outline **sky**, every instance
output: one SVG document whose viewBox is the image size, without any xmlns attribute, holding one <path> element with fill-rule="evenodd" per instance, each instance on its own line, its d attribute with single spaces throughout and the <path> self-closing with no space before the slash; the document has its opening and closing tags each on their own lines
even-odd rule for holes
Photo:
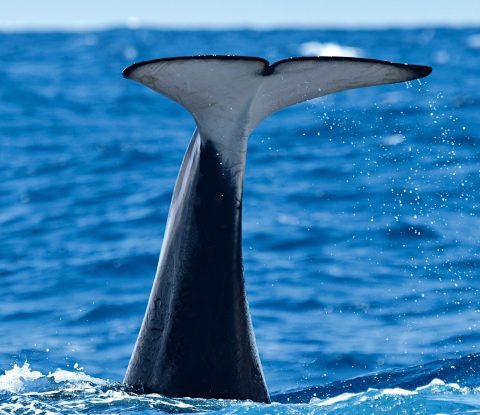
<svg viewBox="0 0 480 415">
<path fill-rule="evenodd" d="M 299 0 L 130 0 L 0 0 L 0 29 L 21 30 L 76 29 L 118 26 L 143 26 L 208 28 L 230 27 L 352 27 L 431 26 L 480 26 L 480 0 Z"/>
</svg>

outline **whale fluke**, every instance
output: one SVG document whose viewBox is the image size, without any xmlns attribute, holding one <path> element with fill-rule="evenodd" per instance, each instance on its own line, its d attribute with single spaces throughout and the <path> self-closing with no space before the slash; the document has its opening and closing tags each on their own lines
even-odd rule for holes
<svg viewBox="0 0 480 415">
<path fill-rule="evenodd" d="M 426 66 L 400 64 L 367 59 L 335 57 L 295 58 L 280 61 L 271 65 L 264 59 L 253 57 L 219 56 L 201 56 L 161 59 L 133 64 L 124 71 L 124 77 L 137 81 L 181 104 L 193 115 L 197 126 L 182 163 L 173 194 L 157 271 L 143 323 L 124 380 L 126 384 L 141 387 L 147 392 L 155 392 L 174 397 L 245 399 L 269 403 L 269 397 L 256 347 L 245 293 L 241 244 L 242 191 L 248 137 L 257 124 L 272 113 L 290 105 L 332 93 L 355 88 L 407 81 L 427 76 L 432 70 Z"/>
<path fill-rule="evenodd" d="M 124 77 L 135 80 L 164 95 L 185 107 L 193 116 L 201 133 L 207 134 L 210 138 L 227 135 L 233 129 L 248 135 L 258 123 L 271 114 L 287 106 L 336 92 L 362 87 L 402 82 L 424 77 L 431 73 L 431 68 L 426 66 L 401 64 L 369 59 L 337 57 L 305 57 L 282 60 L 271 65 L 264 59 L 253 57 L 219 56 L 187 57 L 159 59 L 134 64 L 124 70 Z"/>
</svg>

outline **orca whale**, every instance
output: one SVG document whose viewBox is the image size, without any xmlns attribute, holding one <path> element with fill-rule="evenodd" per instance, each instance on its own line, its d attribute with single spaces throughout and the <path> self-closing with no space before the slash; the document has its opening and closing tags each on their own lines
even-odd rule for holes
<svg viewBox="0 0 480 415">
<path fill-rule="evenodd" d="M 339 91 L 368 86 L 395 83 L 425 77 L 431 72 L 431 67 L 386 62 L 377 60 L 344 57 L 292 58 L 271 64 L 263 58 L 214 55 L 158 59 L 133 64 L 124 70 L 123 77 L 137 81 L 175 101 L 187 109 L 195 119 L 196 128 L 183 160 L 174 190 L 155 278 L 143 322 L 123 382 L 147 393 L 158 393 L 171 397 L 214 398 L 249 400 L 268 403 L 270 399 L 257 350 L 247 302 L 242 262 L 242 193 L 248 138 L 254 128 L 270 114 L 290 105 Z"/>
</svg>

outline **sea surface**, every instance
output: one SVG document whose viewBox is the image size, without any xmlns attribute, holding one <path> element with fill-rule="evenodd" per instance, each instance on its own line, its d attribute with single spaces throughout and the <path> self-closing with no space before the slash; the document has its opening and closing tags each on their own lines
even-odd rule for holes
<svg viewBox="0 0 480 415">
<path fill-rule="evenodd" d="M 420 28 L 404 30 L 304 30 L 170 31 L 133 27 L 86 32 L 0 33 L 0 414 L 210 413 L 231 414 L 401 414 L 480 413 L 480 203 L 480 29 Z M 164 57 L 213 53 L 260 56 L 272 61 L 299 55 L 346 55 L 431 65 L 434 73 L 420 81 L 343 92 L 281 110 L 259 125 L 250 139 L 244 193 L 244 262 L 249 302 L 260 356 L 274 404 L 194 399 L 171 399 L 156 395 L 139 395 L 121 383 L 139 329 L 154 276 L 174 182 L 184 152 L 195 125 L 186 110 L 138 84 L 121 78 L 121 70 L 135 61 Z"/>
</svg>

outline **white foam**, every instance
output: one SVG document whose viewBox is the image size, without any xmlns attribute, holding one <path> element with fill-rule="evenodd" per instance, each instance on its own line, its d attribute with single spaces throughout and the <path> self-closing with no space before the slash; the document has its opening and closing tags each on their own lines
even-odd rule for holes
<svg viewBox="0 0 480 415">
<path fill-rule="evenodd" d="M 435 394 L 444 390 L 449 391 L 453 390 L 468 393 L 470 389 L 461 387 L 456 383 L 446 383 L 442 380 L 438 379 L 433 379 L 429 384 L 415 388 L 414 390 L 410 390 L 398 387 L 381 389 L 369 388 L 364 392 L 358 393 L 344 393 L 334 397 L 323 400 L 315 397 L 310 400 L 310 404 L 317 406 L 328 406 L 354 399 L 349 404 L 363 403 L 372 400 L 376 400 L 387 397 L 405 397 L 429 395 L 431 393 Z"/>
<path fill-rule="evenodd" d="M 56 383 L 67 382 L 77 383 L 80 382 L 87 382 L 92 383 L 96 385 L 104 385 L 108 383 L 102 379 L 92 377 L 80 371 L 78 372 L 72 372 L 60 369 L 57 369 L 55 372 L 51 373 L 47 376 L 53 378 Z"/>
<path fill-rule="evenodd" d="M 467 39 L 467 44 L 470 48 L 479 49 L 480 47 L 480 34 L 473 34 L 475 35 L 470 35 Z"/>
<path fill-rule="evenodd" d="M 95 403 L 106 404 L 110 404 L 114 402 L 121 401 L 128 399 L 132 399 L 132 396 L 131 396 L 126 393 L 122 391 L 119 391 L 109 390 L 102 394 L 101 394 L 97 397 L 90 399 L 90 402 Z"/>
<path fill-rule="evenodd" d="M 346 401 L 354 397 L 359 395 L 360 394 L 348 393 L 344 393 L 335 397 L 324 399 L 326 400 L 321 400 L 317 398 L 312 398 L 310 401 L 311 404 L 315 404 L 317 406 L 327 406 L 332 405 L 336 403 Z"/>
<path fill-rule="evenodd" d="M 0 375 L 0 391 L 6 391 L 14 393 L 22 391 L 28 382 L 32 382 L 41 378 L 49 378 L 53 379 L 55 383 L 70 383 L 84 385 L 85 383 L 102 386 L 108 383 L 102 379 L 101 379 L 90 376 L 80 371 L 74 372 L 58 369 L 54 372 L 46 375 L 39 371 L 31 370 L 29 363 L 26 362 L 20 367 L 15 363 L 12 369 L 5 371 L 4 375 Z"/>
<path fill-rule="evenodd" d="M 467 390 L 467 388 L 463 388 L 457 383 L 446 383 L 442 380 L 437 378 L 435 378 L 428 384 L 427 385 L 416 388 L 417 391 L 428 390 L 437 387 L 441 386 L 449 389 L 460 390 Z"/>
<path fill-rule="evenodd" d="M 382 390 L 381 395 L 388 395 L 403 396 L 407 396 L 416 395 L 419 393 L 416 391 L 412 391 L 397 387 L 398 388 L 387 388 Z"/>
<path fill-rule="evenodd" d="M 445 384 L 445 382 L 437 378 L 434 378 L 429 384 L 416 388 L 417 391 L 427 389 L 432 387 L 433 386 L 444 386 Z"/>
<path fill-rule="evenodd" d="M 0 390 L 16 393 L 22 390 L 25 382 L 32 381 L 40 378 L 44 376 L 41 372 L 31 370 L 29 365 L 26 361 L 23 366 L 19 367 L 18 365 L 14 364 L 13 368 L 5 371 L 4 375 L 0 375 Z"/>
<path fill-rule="evenodd" d="M 361 56 L 363 53 L 362 49 L 354 47 L 348 46 L 344 46 L 336 43 L 330 42 L 323 43 L 315 41 L 309 41 L 311 42 L 306 42 L 300 45 L 300 53 L 305 56 L 336 56 L 357 57 Z"/>
<path fill-rule="evenodd" d="M 405 141 L 405 136 L 402 134 L 394 134 L 384 137 L 381 141 L 381 143 L 386 146 L 394 146 L 399 144 Z"/>
</svg>

